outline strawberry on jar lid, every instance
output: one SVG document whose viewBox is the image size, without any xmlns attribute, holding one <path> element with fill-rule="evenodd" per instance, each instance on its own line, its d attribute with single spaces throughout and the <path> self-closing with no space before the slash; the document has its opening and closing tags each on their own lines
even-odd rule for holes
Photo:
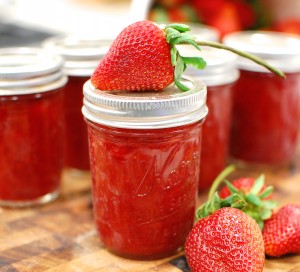
<svg viewBox="0 0 300 272">
<path fill-rule="evenodd" d="M 43 49 L 24 47 L 14 47 L 12 48 L 4 48 L 0 49 L 0 95 L 10 95 L 27 94 L 44 92 L 58 88 L 64 85 L 67 80 L 62 71 L 63 64 L 63 60 L 60 56 L 52 54 Z"/>
<path fill-rule="evenodd" d="M 106 92 L 95 89 L 90 80 L 85 83 L 84 88 L 84 105 L 82 109 L 83 114 L 87 119 L 97 123 L 107 125 L 113 127 L 139 129 L 152 129 L 174 127 L 194 123 L 205 118 L 208 112 L 206 104 L 206 86 L 199 82 L 195 82 L 182 78 L 183 82 L 191 89 L 185 92 L 180 91 L 174 84 L 171 85 L 160 92 L 153 91 L 151 92 L 142 92 L 114 91 Z"/>
<path fill-rule="evenodd" d="M 111 40 L 98 38 L 88 37 L 79 37 L 71 35 L 59 35 L 46 39 L 42 44 L 43 47 L 48 50 L 62 56 L 65 62 L 64 69 L 66 74 L 72 76 L 91 76 L 91 75 L 97 66 L 100 60 L 107 52 L 112 42 Z"/>
<path fill-rule="evenodd" d="M 300 71 L 300 37 L 296 35 L 269 31 L 243 31 L 229 34 L 224 37 L 223 42 L 226 45 L 247 52 L 263 59 L 271 65 L 286 73 Z M 245 58 L 238 58 L 238 65 L 241 69 L 253 71 L 268 72 L 268 70 Z"/>
</svg>

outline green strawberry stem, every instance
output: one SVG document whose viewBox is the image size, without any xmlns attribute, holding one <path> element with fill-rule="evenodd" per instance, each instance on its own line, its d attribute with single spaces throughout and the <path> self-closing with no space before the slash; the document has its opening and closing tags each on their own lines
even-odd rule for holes
<svg viewBox="0 0 300 272">
<path fill-rule="evenodd" d="M 263 222 L 271 217 L 274 209 L 278 205 L 275 201 L 266 198 L 273 192 L 273 186 L 268 186 L 267 188 L 263 189 L 265 185 L 265 179 L 264 175 L 260 175 L 255 181 L 252 187 L 249 192 L 246 192 L 241 189 L 236 188 L 232 183 L 226 180 L 226 177 L 237 169 L 234 165 L 229 165 L 219 174 L 213 183 L 209 191 L 208 198 L 207 202 L 206 202 L 197 209 L 196 214 L 196 218 L 199 219 L 209 215 L 219 209 L 223 207 L 232 207 L 240 209 L 253 218 L 257 223 L 262 230 L 265 223 Z M 219 187 L 222 182 L 224 182 L 230 191 L 231 195 L 224 199 L 220 198 L 217 191 Z"/>
<path fill-rule="evenodd" d="M 252 54 L 242 51 L 236 49 L 220 43 L 207 41 L 197 41 L 197 44 L 203 46 L 208 46 L 216 48 L 225 50 L 230 51 L 242 57 L 247 58 L 260 65 L 265 67 L 266 68 L 270 71 L 283 78 L 285 78 L 285 74 L 283 72 L 276 68 L 272 66 L 266 62 L 262 59 Z"/>
<path fill-rule="evenodd" d="M 219 186 L 224 180 L 227 176 L 236 170 L 236 167 L 233 165 L 229 165 L 217 176 L 209 190 L 208 197 L 209 200 L 212 199 L 213 196 L 217 190 Z"/>
<path fill-rule="evenodd" d="M 200 51 L 201 49 L 198 45 L 204 46 L 208 46 L 216 48 L 230 51 L 238 55 L 251 60 L 264 67 L 283 78 L 286 76 L 281 71 L 270 65 L 260 58 L 251 54 L 230 47 L 220 43 L 207 41 L 196 41 L 195 37 L 185 32 L 190 31 L 190 26 L 183 24 L 175 24 L 169 24 L 163 27 L 163 31 L 165 32 L 167 42 L 170 44 L 171 48 L 170 52 L 172 65 L 174 66 L 174 83 L 180 90 L 185 91 L 190 90 L 187 86 L 182 83 L 181 78 L 183 73 L 186 69 L 187 65 L 191 65 L 198 69 L 203 69 L 206 67 L 206 63 L 204 59 L 200 57 L 183 57 L 179 52 L 176 45 L 181 44 L 189 44 L 193 46 Z"/>
</svg>

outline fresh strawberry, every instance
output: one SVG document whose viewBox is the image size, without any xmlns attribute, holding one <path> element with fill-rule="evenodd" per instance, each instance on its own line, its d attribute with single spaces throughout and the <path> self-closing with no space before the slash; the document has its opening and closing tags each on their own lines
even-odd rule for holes
<svg viewBox="0 0 300 272">
<path fill-rule="evenodd" d="M 187 65 L 192 65 L 202 70 L 206 64 L 204 60 L 198 57 L 192 58 L 181 57 L 175 45 L 182 43 L 188 43 L 200 50 L 193 37 L 184 32 L 191 30 L 187 25 L 179 24 L 170 24 L 162 28 L 150 21 L 145 20 L 131 24 L 122 31 L 115 40 L 107 54 L 102 59 L 91 77 L 91 81 L 95 88 L 102 90 L 125 90 L 129 91 L 148 90 L 157 91 L 161 90 L 174 82 L 181 90 L 185 91 L 189 89 L 185 85 L 181 83 L 181 76 Z"/>
<path fill-rule="evenodd" d="M 199 220 L 189 233 L 185 245 L 185 252 L 188 263 L 193 272 L 217 272 L 221 271 L 226 272 L 262 272 L 265 260 L 264 249 L 264 244 L 262 234 L 260 229 L 256 222 L 249 216 L 240 210 L 235 208 L 227 207 L 218 210 L 210 215 Z"/>
<path fill-rule="evenodd" d="M 300 205 L 294 204 L 288 204 L 288 205 L 281 207 L 270 219 L 266 221 L 263 231 L 263 236 L 265 248 L 265 254 L 269 256 L 278 257 L 286 254 L 295 253 L 300 253 Z"/>
<path fill-rule="evenodd" d="M 219 192 L 219 196 L 224 199 L 229 196 L 234 194 L 238 194 L 247 204 L 243 209 L 245 213 L 254 218 L 259 225 L 262 230 L 265 222 L 264 221 L 268 219 L 272 216 L 274 210 L 278 203 L 272 200 L 273 186 L 265 186 L 265 178 L 263 174 L 256 179 L 249 177 L 242 177 L 232 181 L 232 182 L 225 180 L 226 176 L 235 169 L 234 166 L 229 166 L 224 172 L 220 174 L 221 178 L 217 178 L 217 184 L 214 184 L 214 187 L 219 186 L 222 181 L 226 184 Z"/>
</svg>

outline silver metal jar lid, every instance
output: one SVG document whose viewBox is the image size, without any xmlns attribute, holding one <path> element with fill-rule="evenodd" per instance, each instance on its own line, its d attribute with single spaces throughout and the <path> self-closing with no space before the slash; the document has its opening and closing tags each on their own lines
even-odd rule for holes
<svg viewBox="0 0 300 272">
<path fill-rule="evenodd" d="M 44 92 L 56 89 L 62 86 L 66 83 L 67 79 L 63 74 L 62 70 L 63 64 L 63 59 L 59 56 L 51 54 L 45 50 L 39 48 L 21 47 L 15 47 L 11 48 L 4 48 L 0 49 L 0 95 L 13 95 L 37 93 Z"/>
<path fill-rule="evenodd" d="M 177 48 L 182 56 L 190 57 L 193 56 L 202 57 L 206 61 L 207 65 L 203 70 L 200 70 L 190 66 L 189 65 L 184 73 L 186 75 L 195 78 L 204 82 L 208 86 L 217 86 L 231 83 L 237 80 L 239 76 L 239 72 L 237 66 L 237 55 L 227 51 L 209 47 L 205 46 L 201 46 L 201 51 L 197 50 L 197 49 L 190 45 L 179 45 Z"/>
<path fill-rule="evenodd" d="M 225 36 L 222 43 L 235 48 L 255 55 L 263 59 L 271 65 L 287 73 L 290 72 L 300 72 L 300 37 L 296 35 L 269 31 L 242 31 L 240 32 L 232 33 Z M 238 60 L 238 65 L 240 69 L 263 72 L 269 72 L 267 69 L 245 58 L 239 57 Z"/>
<path fill-rule="evenodd" d="M 65 62 L 65 74 L 73 76 L 90 76 L 98 65 L 100 60 L 107 52 L 112 44 L 112 40 L 106 40 L 95 38 L 87 38 L 65 35 L 57 36 L 46 39 L 41 45 L 48 50 L 60 55 L 64 58 Z"/>
<path fill-rule="evenodd" d="M 196 40 L 205 41 L 218 41 L 220 38 L 220 33 L 216 28 L 209 26 L 201 24 L 193 23 L 188 23 L 188 24 L 191 28 L 190 34 L 194 35 L 196 39 Z"/>
<path fill-rule="evenodd" d="M 173 127 L 194 123 L 205 118 L 207 114 L 208 110 L 206 106 L 206 88 L 203 83 L 186 80 L 186 84 L 190 86 L 190 90 L 186 92 L 182 92 L 172 85 L 168 87 L 164 90 L 159 92 L 138 92 L 112 91 L 108 92 L 95 89 L 89 79 L 84 86 L 84 105 L 82 109 L 82 113 L 87 119 L 99 124 L 120 128 L 143 129 L 153 129 Z"/>
</svg>

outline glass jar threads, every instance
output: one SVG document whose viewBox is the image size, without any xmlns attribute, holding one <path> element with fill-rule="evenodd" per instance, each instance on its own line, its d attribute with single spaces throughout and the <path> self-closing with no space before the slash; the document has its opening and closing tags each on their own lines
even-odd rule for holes
<svg viewBox="0 0 300 272">
<path fill-rule="evenodd" d="M 88 125 L 92 180 L 92 186 L 95 222 L 101 238 L 106 248 L 114 253 L 125 257 L 137 259 L 153 259 L 166 257 L 177 252 L 184 244 L 186 236 L 193 225 L 199 174 L 199 163 L 201 139 L 201 128 L 203 120 L 207 113 L 206 102 L 206 89 L 204 85 L 187 82 L 192 90 L 185 92 L 180 92 L 175 87 L 171 86 L 160 92 L 132 92 L 118 91 L 106 92 L 94 89 L 89 80 L 84 87 L 84 101 L 83 114 Z"/>
<path fill-rule="evenodd" d="M 59 56 L 52 55 L 43 50 L 35 48 L 2 48 L 0 52 L 0 163 L 0 206 L 20 207 L 49 202 L 58 196 L 63 164 L 63 145 L 62 141 L 64 128 L 63 115 L 63 100 L 62 89 L 67 80 L 62 71 L 63 61 Z"/>
</svg>

